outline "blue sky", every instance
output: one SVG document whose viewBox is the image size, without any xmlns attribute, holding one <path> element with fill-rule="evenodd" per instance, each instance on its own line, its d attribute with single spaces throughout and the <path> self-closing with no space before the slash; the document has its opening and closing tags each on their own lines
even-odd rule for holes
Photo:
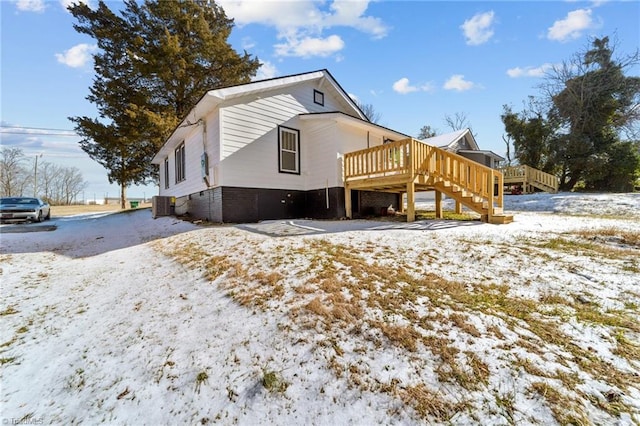
<svg viewBox="0 0 640 426">
<path fill-rule="evenodd" d="M 502 105 L 509 104 L 519 111 L 529 95 L 538 95 L 545 71 L 586 48 L 591 38 L 607 35 L 618 40 L 617 53 L 628 54 L 640 47 L 640 2 L 600 1 L 499 1 L 371 1 L 341 0 L 253 1 L 219 0 L 220 4 L 236 24 L 229 41 L 236 50 L 247 50 L 263 63 L 258 78 L 268 78 L 327 68 L 346 91 L 363 103 L 372 104 L 381 117 L 380 124 L 414 136 L 427 124 L 443 133 L 449 131 L 443 117 L 463 113 L 471 124 L 480 147 L 504 155 L 503 126 L 500 120 Z M 95 107 L 85 100 L 93 77 L 91 53 L 95 51 L 95 41 L 73 31 L 74 18 L 64 9 L 69 0 L 0 0 L 1 26 L 1 141 L 3 146 L 21 146 L 31 162 L 36 155 L 49 162 L 80 168 L 87 183 L 85 198 L 119 195 L 118 186 L 108 184 L 105 170 L 80 150 L 77 136 L 65 131 L 73 128 L 67 117 L 80 115 L 97 116 Z M 130 197 L 150 196 L 158 192 L 154 186 L 129 189 Z M 121 3 L 107 2 L 113 10 Z M 637 67 L 630 74 L 640 75 Z"/>
</svg>

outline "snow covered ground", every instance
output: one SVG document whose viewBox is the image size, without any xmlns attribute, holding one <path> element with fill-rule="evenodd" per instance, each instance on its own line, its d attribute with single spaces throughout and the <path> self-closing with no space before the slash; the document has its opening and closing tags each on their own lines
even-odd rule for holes
<svg viewBox="0 0 640 426">
<path fill-rule="evenodd" d="M 572 194 L 507 196 L 505 210 L 515 213 L 515 221 L 507 226 L 455 221 L 422 221 L 411 224 L 387 221 L 271 221 L 257 224 L 198 226 L 172 218 L 152 219 L 149 210 L 52 218 L 55 231 L 8 233 L 14 225 L 0 226 L 0 269 L 3 295 L 0 306 L 1 413 L 3 423 L 60 424 L 333 424 L 639 424 L 640 411 L 640 194 Z"/>
</svg>

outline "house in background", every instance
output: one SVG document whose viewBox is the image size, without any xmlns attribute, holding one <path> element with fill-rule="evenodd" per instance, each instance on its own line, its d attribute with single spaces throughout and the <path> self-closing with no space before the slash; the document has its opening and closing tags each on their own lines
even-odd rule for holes
<svg viewBox="0 0 640 426">
<path fill-rule="evenodd" d="M 375 213 L 389 206 L 400 211 L 403 197 L 407 193 L 407 220 L 414 220 L 414 191 L 435 190 L 437 195 L 445 194 L 480 213 L 488 221 L 502 214 L 502 192 L 494 195 L 493 188 L 502 175 L 488 167 L 444 150 L 416 140 L 405 134 L 372 123 L 326 69 L 312 72 L 253 82 L 209 91 L 197 103 L 185 117 L 152 160 L 160 169 L 160 195 L 153 199 L 172 200 L 171 212 L 217 222 L 253 222 L 267 219 L 356 217 Z M 478 150 L 470 132 L 463 132 L 451 141 L 468 151 Z"/>
<path fill-rule="evenodd" d="M 327 70 L 311 72 L 255 82 L 208 91 L 176 129 L 153 159 L 160 169 L 160 196 L 175 197 L 175 214 L 188 213 L 192 216 L 216 222 L 252 222 L 269 219 L 312 217 L 317 218 L 338 218 L 346 215 L 343 179 L 342 156 L 347 152 L 379 145 L 387 141 L 408 138 L 405 134 L 371 123 Z M 368 191 L 354 193 L 354 216 L 389 204 L 398 209 L 399 194 Z"/>
<path fill-rule="evenodd" d="M 464 129 L 445 134 L 439 135 L 429 138 L 420 141 L 460 155 L 471 160 L 497 170 L 500 166 L 500 164 L 505 158 L 491 151 L 480 149 L 469 128 Z"/>
</svg>

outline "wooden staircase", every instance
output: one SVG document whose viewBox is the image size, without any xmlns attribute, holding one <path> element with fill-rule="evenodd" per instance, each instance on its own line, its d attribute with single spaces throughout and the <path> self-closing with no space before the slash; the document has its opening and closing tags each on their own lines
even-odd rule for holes
<svg viewBox="0 0 640 426">
<path fill-rule="evenodd" d="M 436 217 L 442 217 L 441 200 L 442 193 L 481 215 L 481 220 L 487 223 L 502 224 L 511 222 L 514 217 L 503 213 L 503 176 L 500 172 L 456 154 L 411 138 L 345 154 L 344 161 L 345 204 L 347 216 L 351 218 L 351 190 L 356 189 L 407 194 L 407 221 L 415 221 L 415 192 L 431 190 L 436 191 Z"/>
<path fill-rule="evenodd" d="M 484 222 L 496 224 L 505 224 L 513 221 L 513 216 L 504 214 L 503 208 L 494 206 L 491 216 L 489 213 L 488 200 L 456 185 L 452 185 L 445 182 L 439 182 L 434 185 L 434 189 L 439 191 L 459 203 L 481 215 L 481 220 Z"/>
<path fill-rule="evenodd" d="M 534 192 L 534 188 L 550 193 L 557 193 L 559 188 L 559 182 L 557 177 L 542 171 L 526 165 L 520 165 L 518 166 L 511 166 L 501 169 L 504 176 L 504 185 L 521 185 L 523 193 L 530 193 Z"/>
</svg>

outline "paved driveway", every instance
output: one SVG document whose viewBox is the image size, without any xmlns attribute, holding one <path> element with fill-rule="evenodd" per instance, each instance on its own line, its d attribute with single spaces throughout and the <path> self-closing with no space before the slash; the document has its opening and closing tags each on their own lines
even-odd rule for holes
<svg viewBox="0 0 640 426">
<path fill-rule="evenodd" d="M 297 219 L 295 220 L 272 220 L 249 224 L 241 224 L 236 226 L 239 228 L 275 237 L 337 233 L 351 231 L 407 230 L 428 231 L 460 227 L 476 226 L 484 224 L 478 221 L 432 220 L 417 221 L 412 223 L 402 222 L 363 220 L 319 220 Z"/>
<path fill-rule="evenodd" d="M 2 224 L 0 226 L 0 234 L 13 233 L 42 232 L 45 231 L 52 231 L 57 229 L 57 225 L 53 222 L 47 221 L 48 222 L 35 223 L 21 222 Z"/>
</svg>

